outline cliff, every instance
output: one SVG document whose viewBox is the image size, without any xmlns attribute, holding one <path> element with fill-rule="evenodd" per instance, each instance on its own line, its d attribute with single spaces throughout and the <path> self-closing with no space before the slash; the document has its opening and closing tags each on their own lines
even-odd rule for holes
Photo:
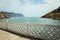
<svg viewBox="0 0 60 40">
<path fill-rule="evenodd" d="M 16 17 L 24 17 L 24 15 L 20 13 L 16 13 L 10 12 L 0 12 L 0 17 L 1 19 L 4 18 Z"/>
<path fill-rule="evenodd" d="M 56 9 L 51 12 L 46 14 L 47 15 L 42 16 L 42 18 L 50 18 L 60 20 L 60 7 Z"/>
<path fill-rule="evenodd" d="M 0 12 L 0 19 L 6 18 L 10 18 L 11 17 L 7 15 Z"/>
</svg>

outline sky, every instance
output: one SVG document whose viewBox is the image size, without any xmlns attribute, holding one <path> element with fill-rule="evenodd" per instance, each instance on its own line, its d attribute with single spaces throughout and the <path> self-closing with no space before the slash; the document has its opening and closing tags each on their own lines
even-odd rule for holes
<svg viewBox="0 0 60 40">
<path fill-rule="evenodd" d="M 60 0 L 0 0 L 0 11 L 12 12 L 17 13 L 21 13 L 26 17 L 40 17 L 46 14 L 47 13 L 48 13 L 57 8 L 60 6 Z"/>
</svg>

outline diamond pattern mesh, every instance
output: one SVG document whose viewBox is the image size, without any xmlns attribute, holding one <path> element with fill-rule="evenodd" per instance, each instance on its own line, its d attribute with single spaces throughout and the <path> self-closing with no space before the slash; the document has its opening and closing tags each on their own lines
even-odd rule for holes
<svg viewBox="0 0 60 40">
<path fill-rule="evenodd" d="M 49 39 L 53 39 L 56 40 L 54 39 L 59 40 L 60 34 L 60 30 L 54 26 L 49 25 L 51 26 L 48 25 L 44 25 L 36 24 L 32 24 L 20 23 L 9 23 L 9 25 L 7 26 L 11 26 L 7 28 L 10 30 L 11 30 L 21 34 L 26 34 L 33 37 L 42 38 Z"/>
<path fill-rule="evenodd" d="M 24 23 L 20 23 L 12 22 L 8 22 L 8 28 L 7 29 L 15 32 L 18 33 L 25 35 L 28 34 L 26 35 L 38 38 L 51 39 L 56 40 L 60 40 L 60 29 L 54 26 L 48 25 L 36 24 Z"/>
<path fill-rule="evenodd" d="M 60 37 L 60 32 L 59 34 L 60 30 L 59 29 L 53 26 L 54 27 L 50 26 L 40 25 L 30 25 L 30 30 L 31 36 L 33 36 L 45 38 L 54 39 L 58 39 L 56 38 Z"/>
</svg>

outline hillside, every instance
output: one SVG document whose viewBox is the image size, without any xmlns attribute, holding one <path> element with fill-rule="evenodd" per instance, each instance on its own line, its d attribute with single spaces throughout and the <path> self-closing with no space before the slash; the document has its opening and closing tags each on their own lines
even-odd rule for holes
<svg viewBox="0 0 60 40">
<path fill-rule="evenodd" d="M 51 12 L 46 14 L 47 15 L 42 16 L 42 18 L 50 18 L 60 20 L 60 7 L 56 9 Z"/>
<path fill-rule="evenodd" d="M 9 18 L 11 17 L 5 14 L 1 13 L 0 14 L 0 19 Z"/>
<path fill-rule="evenodd" d="M 4 18 L 16 17 L 24 17 L 24 15 L 20 13 L 21 14 L 10 12 L 0 12 L 0 17 L 1 19 Z"/>
</svg>

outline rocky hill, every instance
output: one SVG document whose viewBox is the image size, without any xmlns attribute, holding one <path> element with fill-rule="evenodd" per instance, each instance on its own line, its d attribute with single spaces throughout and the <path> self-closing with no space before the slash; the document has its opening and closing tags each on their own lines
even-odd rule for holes
<svg viewBox="0 0 60 40">
<path fill-rule="evenodd" d="M 60 7 L 56 9 L 51 12 L 46 14 L 47 15 L 42 16 L 42 18 L 50 18 L 60 20 Z"/>
<path fill-rule="evenodd" d="M 10 12 L 0 12 L 0 19 L 5 18 L 16 17 L 24 17 L 24 15 L 20 13 L 21 14 Z"/>
<path fill-rule="evenodd" d="M 1 13 L 0 14 L 0 19 L 6 18 L 10 18 L 11 17 L 5 14 Z"/>
</svg>

